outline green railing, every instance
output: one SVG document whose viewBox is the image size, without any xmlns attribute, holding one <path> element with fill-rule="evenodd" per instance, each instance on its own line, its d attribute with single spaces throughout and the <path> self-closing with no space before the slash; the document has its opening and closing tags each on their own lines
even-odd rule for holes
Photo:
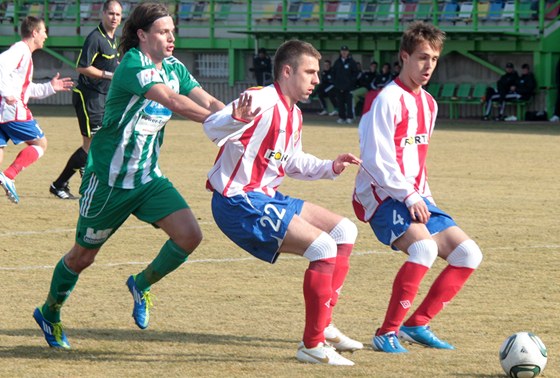
<svg viewBox="0 0 560 378">
<path fill-rule="evenodd" d="M 547 29 L 556 29 L 560 23 L 558 12 L 560 0 L 508 0 L 504 2 L 475 0 L 469 1 L 445 0 L 420 0 L 403 2 L 398 0 L 365 0 L 343 1 L 317 0 L 313 1 L 269 0 L 220 0 L 198 1 L 172 0 L 166 2 L 175 19 L 178 35 L 195 39 L 205 39 L 204 46 L 222 47 L 231 45 L 232 41 L 247 40 L 248 34 L 267 33 L 399 33 L 413 20 L 425 20 L 438 25 L 448 33 L 462 32 L 483 33 L 487 32 L 539 36 L 545 36 Z M 0 1 L 0 45 L 6 45 L 17 39 L 19 20 L 30 14 L 44 18 L 52 41 L 47 45 L 68 46 L 80 46 L 85 36 L 99 21 L 102 1 L 90 0 L 64 1 Z M 123 14 L 125 18 L 138 1 L 123 1 Z"/>
</svg>

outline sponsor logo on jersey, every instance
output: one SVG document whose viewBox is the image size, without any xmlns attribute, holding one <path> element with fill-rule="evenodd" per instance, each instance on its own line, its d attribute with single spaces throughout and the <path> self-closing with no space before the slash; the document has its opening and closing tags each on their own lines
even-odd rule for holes
<svg viewBox="0 0 560 378">
<path fill-rule="evenodd" d="M 148 84 L 152 82 L 161 82 L 163 81 L 161 77 L 155 68 L 149 68 L 141 71 L 137 73 L 137 79 L 140 85 L 143 87 Z"/>
<path fill-rule="evenodd" d="M 83 238 L 84 241 L 90 244 L 98 244 L 103 242 L 107 240 L 110 235 L 112 231 L 112 228 L 103 230 L 98 230 L 96 231 L 92 228 L 87 228 L 86 233 Z"/>
<path fill-rule="evenodd" d="M 400 147 L 404 147 L 412 145 L 427 145 L 429 141 L 429 137 L 428 134 L 419 134 L 414 136 L 410 136 L 406 138 L 401 139 Z"/>
<path fill-rule="evenodd" d="M 275 161 L 285 162 L 288 158 L 290 156 L 285 154 L 281 151 L 275 151 L 268 149 L 265 153 L 265 158 L 269 160 L 277 160 Z"/>
</svg>

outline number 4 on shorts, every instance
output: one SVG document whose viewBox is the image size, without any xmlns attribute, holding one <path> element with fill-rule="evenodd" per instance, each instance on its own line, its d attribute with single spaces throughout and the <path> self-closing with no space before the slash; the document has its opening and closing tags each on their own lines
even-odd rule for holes
<svg viewBox="0 0 560 378">
<path fill-rule="evenodd" d="M 403 225 L 404 224 L 404 220 L 396 210 L 393 210 L 393 224 L 399 224 Z"/>
</svg>

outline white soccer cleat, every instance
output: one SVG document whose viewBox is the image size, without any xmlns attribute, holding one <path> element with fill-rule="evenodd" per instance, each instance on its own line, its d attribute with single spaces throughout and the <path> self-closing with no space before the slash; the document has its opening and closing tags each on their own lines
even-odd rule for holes
<svg viewBox="0 0 560 378">
<path fill-rule="evenodd" d="M 353 366 L 354 362 L 342 356 L 331 346 L 320 342 L 315 348 L 306 348 L 303 342 L 301 342 L 298 348 L 296 355 L 297 360 L 301 362 L 342 366 Z"/>
<path fill-rule="evenodd" d="M 328 344 L 333 346 L 337 351 L 342 352 L 348 351 L 352 352 L 363 349 L 363 345 L 361 342 L 354 340 L 347 336 L 342 333 L 335 325 L 331 323 L 325 328 L 324 333 L 325 339 Z"/>
</svg>

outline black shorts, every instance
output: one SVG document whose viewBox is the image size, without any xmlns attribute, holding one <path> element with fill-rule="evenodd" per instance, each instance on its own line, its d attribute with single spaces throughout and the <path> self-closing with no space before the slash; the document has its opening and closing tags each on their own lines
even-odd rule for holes
<svg viewBox="0 0 560 378">
<path fill-rule="evenodd" d="M 107 95 L 100 93 L 96 91 L 73 88 L 72 101 L 78 120 L 80 131 L 83 136 L 91 138 L 99 129 L 101 127 L 103 119 L 106 99 Z"/>
</svg>

